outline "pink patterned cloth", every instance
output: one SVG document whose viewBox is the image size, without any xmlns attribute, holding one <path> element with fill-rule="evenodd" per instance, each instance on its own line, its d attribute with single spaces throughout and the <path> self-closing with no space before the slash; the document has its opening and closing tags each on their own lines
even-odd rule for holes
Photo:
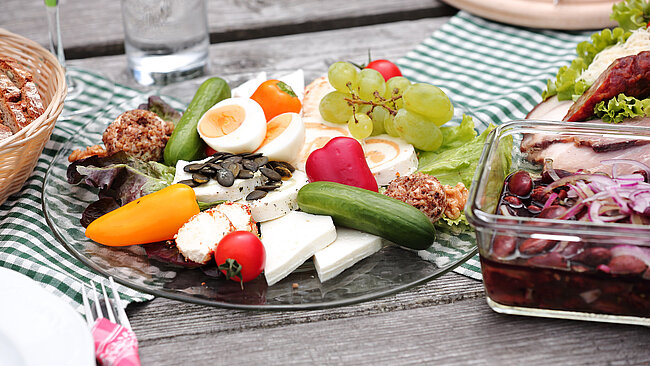
<svg viewBox="0 0 650 366">
<path fill-rule="evenodd" d="M 138 353 L 138 345 L 136 337 L 132 331 L 105 318 L 98 318 L 95 322 L 91 330 L 95 342 L 96 358 L 99 366 L 140 366 L 140 361 Z"/>
</svg>

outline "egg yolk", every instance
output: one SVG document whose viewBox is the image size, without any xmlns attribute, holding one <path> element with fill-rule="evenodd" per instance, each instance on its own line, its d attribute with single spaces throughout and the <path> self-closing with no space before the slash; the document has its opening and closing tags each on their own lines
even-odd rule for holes
<svg viewBox="0 0 650 366">
<path fill-rule="evenodd" d="M 228 105 L 211 110 L 207 112 L 199 127 L 201 134 L 211 138 L 224 136 L 234 131 L 242 125 L 246 115 L 245 109 L 238 105 Z"/>
<path fill-rule="evenodd" d="M 261 147 L 273 140 L 285 131 L 288 127 L 292 119 L 292 115 L 288 114 L 284 114 L 274 118 L 270 121 L 267 124 L 266 134 L 265 138 L 260 146 Z"/>
</svg>

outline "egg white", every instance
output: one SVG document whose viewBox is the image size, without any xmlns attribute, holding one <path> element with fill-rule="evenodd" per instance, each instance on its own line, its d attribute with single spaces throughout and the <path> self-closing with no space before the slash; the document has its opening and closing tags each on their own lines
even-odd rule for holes
<svg viewBox="0 0 650 366">
<path fill-rule="evenodd" d="M 266 119 L 262 107 L 255 101 L 250 98 L 227 98 L 215 105 L 202 116 L 197 126 L 197 130 L 201 138 L 205 141 L 207 145 L 217 151 L 236 153 L 253 152 L 260 146 L 266 135 Z M 202 123 L 207 123 L 209 112 L 230 105 L 236 105 L 242 107 L 245 113 L 244 118 L 240 126 L 233 131 L 223 136 L 217 137 L 211 137 L 204 135 L 201 131 L 200 127 Z"/>
<path fill-rule="evenodd" d="M 300 115 L 295 113 L 283 113 L 272 119 L 269 123 L 270 124 L 275 120 L 279 118 L 286 118 L 288 115 L 291 119 L 287 128 L 272 140 L 259 148 L 256 152 L 262 153 L 271 160 L 289 162 L 293 164 L 297 160 L 305 142 L 305 126 Z"/>
</svg>

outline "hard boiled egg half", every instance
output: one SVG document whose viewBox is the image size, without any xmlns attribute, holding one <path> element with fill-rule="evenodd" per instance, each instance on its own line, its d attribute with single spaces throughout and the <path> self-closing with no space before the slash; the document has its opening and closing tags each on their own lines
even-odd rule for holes
<svg viewBox="0 0 650 366">
<path fill-rule="evenodd" d="M 234 153 L 241 153 L 254 151 L 260 146 L 266 137 L 267 125 L 263 109 L 257 102 L 248 98 L 229 98 L 221 101 L 208 110 L 200 119 L 197 128 L 200 136 L 213 150 Z"/>
<path fill-rule="evenodd" d="M 270 120 L 267 124 L 265 138 L 261 145 L 256 151 L 262 153 L 271 160 L 279 161 L 292 162 L 296 161 L 303 146 L 305 139 L 305 127 L 300 115 L 295 113 L 283 113 Z"/>
</svg>

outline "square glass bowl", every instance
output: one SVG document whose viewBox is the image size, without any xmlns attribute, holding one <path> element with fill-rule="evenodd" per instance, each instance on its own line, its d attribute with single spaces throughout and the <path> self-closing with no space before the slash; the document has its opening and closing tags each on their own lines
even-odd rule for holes
<svg viewBox="0 0 650 366">
<path fill-rule="evenodd" d="M 524 120 L 505 123 L 494 130 L 487 140 L 475 174 L 465 213 L 471 224 L 475 227 L 488 305 L 495 311 L 501 313 L 645 325 L 650 327 L 650 225 L 619 223 L 602 223 L 532 217 L 525 217 L 531 202 L 528 196 L 518 196 L 513 205 L 503 199 L 505 182 L 513 172 L 524 170 L 530 173 L 535 186 L 540 183 L 544 157 L 553 156 L 553 169 L 604 171 L 611 175 L 611 165 L 603 165 L 601 161 L 613 158 L 630 158 L 644 154 L 650 160 L 650 128 L 644 127 L 588 123 L 550 122 Z M 628 164 L 618 164 L 619 174 L 627 174 L 639 169 Z M 566 141 L 566 145 L 549 144 L 552 148 L 541 148 L 550 141 Z M 510 216 L 501 214 L 504 209 Z"/>
</svg>

